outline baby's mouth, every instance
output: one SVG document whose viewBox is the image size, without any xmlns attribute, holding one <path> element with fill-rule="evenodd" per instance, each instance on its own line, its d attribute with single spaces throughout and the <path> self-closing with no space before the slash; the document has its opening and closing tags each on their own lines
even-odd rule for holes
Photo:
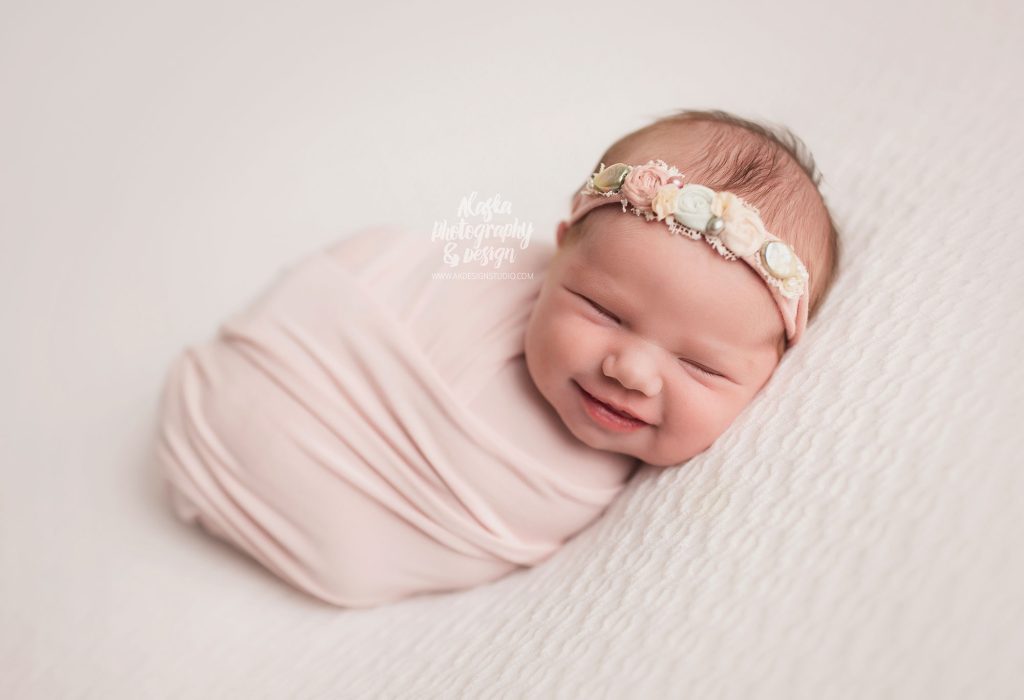
<svg viewBox="0 0 1024 700">
<path fill-rule="evenodd" d="M 622 419 L 623 421 L 637 425 L 652 425 L 643 419 L 625 410 L 612 405 L 592 394 L 585 389 L 577 382 L 574 379 L 573 382 L 582 393 L 593 401 L 599 404 L 612 414 Z"/>
</svg>

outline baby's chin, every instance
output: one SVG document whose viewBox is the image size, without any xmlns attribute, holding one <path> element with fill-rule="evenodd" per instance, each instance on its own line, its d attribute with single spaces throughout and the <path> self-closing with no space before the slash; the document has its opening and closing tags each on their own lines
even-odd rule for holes
<svg viewBox="0 0 1024 700">
<path fill-rule="evenodd" d="M 638 445 L 628 445 L 629 437 L 584 431 L 572 425 L 559 414 L 566 430 L 587 446 L 602 451 L 634 457 L 645 464 L 655 467 L 677 467 L 687 462 L 697 454 L 691 450 L 679 449 L 674 452 L 670 452 L 664 449 L 654 449 L 650 444 Z M 651 426 L 640 430 L 664 430 Z M 655 445 L 660 440 L 654 440 Z"/>
<path fill-rule="evenodd" d="M 574 434 L 579 440 L 593 449 L 635 458 L 646 464 L 658 467 L 668 467 L 677 466 L 689 459 L 686 455 L 678 458 L 661 456 L 648 450 L 640 449 L 617 448 L 606 444 L 597 444 L 593 441 L 588 441 L 587 437 Z M 567 427 L 572 433 L 572 428 L 568 426 Z"/>
<path fill-rule="evenodd" d="M 689 456 L 683 456 L 678 459 L 660 454 L 649 446 L 639 445 L 627 445 L 629 438 L 625 436 L 619 436 L 594 430 L 588 430 L 586 425 L 581 426 L 566 417 L 558 407 L 552 404 L 566 430 L 571 434 L 581 443 L 595 450 L 634 458 L 648 464 L 661 467 L 673 466 L 685 461 Z M 641 430 L 647 431 L 659 430 L 655 426 L 650 426 Z"/>
</svg>

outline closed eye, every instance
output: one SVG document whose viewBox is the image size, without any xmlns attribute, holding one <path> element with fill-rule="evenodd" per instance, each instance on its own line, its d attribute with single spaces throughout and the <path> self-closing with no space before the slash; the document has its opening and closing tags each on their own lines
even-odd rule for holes
<svg viewBox="0 0 1024 700">
<path fill-rule="evenodd" d="M 621 321 L 616 316 L 586 297 L 577 293 L 573 292 L 575 294 L 586 302 L 596 311 L 600 314 L 617 323 Z"/>
<path fill-rule="evenodd" d="M 596 312 L 614 322 L 618 323 L 621 321 L 616 316 L 608 311 L 598 304 L 586 297 L 576 292 L 571 292 L 575 295 L 590 305 Z M 689 365 L 695 369 L 700 373 L 710 377 L 726 378 L 722 374 L 709 370 L 685 358 L 679 357 L 680 361 Z"/>
<path fill-rule="evenodd" d="M 708 370 L 701 366 L 683 358 L 678 358 L 683 362 L 687 363 L 694 368 L 699 372 L 706 375 L 716 377 L 723 377 L 724 375 Z"/>
</svg>

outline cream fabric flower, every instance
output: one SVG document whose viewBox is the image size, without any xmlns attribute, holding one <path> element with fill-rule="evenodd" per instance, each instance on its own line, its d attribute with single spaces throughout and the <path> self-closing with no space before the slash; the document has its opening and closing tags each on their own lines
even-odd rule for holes
<svg viewBox="0 0 1024 700">
<path fill-rule="evenodd" d="M 714 195 L 710 211 L 724 220 L 726 226 L 720 235 L 721 242 L 732 252 L 741 257 L 751 255 L 760 248 L 767 236 L 763 223 L 757 213 L 745 206 L 739 198 L 728 192 L 719 192 Z"/>
<path fill-rule="evenodd" d="M 651 207 L 657 217 L 657 220 L 662 221 L 674 213 L 677 196 L 680 190 L 675 185 L 667 184 L 659 188 L 656 192 L 652 202 Z"/>
<path fill-rule="evenodd" d="M 742 207 L 742 203 L 738 197 L 730 192 L 725 191 L 715 192 L 711 206 L 711 213 L 726 220 L 730 216 L 738 209 Z"/>
</svg>

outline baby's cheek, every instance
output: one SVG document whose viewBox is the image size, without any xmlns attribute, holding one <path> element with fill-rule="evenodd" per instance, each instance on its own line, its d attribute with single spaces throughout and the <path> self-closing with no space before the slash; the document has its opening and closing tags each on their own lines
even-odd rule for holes
<svg viewBox="0 0 1024 700">
<path fill-rule="evenodd" d="M 573 335 L 575 331 L 571 319 L 567 319 L 549 308 L 535 319 L 528 330 L 526 345 L 530 363 L 536 370 L 544 374 L 560 373 L 565 371 L 567 363 L 571 360 L 574 350 Z"/>
<path fill-rule="evenodd" d="M 720 402 L 707 395 L 707 389 L 697 385 L 696 380 L 685 378 L 674 387 L 665 422 L 660 426 L 656 450 L 657 458 L 664 464 L 677 464 L 693 457 L 709 448 L 730 423 L 730 413 Z"/>
<path fill-rule="evenodd" d="M 541 322 L 537 329 L 542 344 L 546 346 L 549 352 L 556 352 L 562 354 L 574 351 L 574 336 L 578 335 L 582 329 L 576 315 L 566 313 L 557 306 L 553 305 L 548 307 L 541 318 Z"/>
<path fill-rule="evenodd" d="M 612 346 L 612 333 L 606 329 L 577 315 L 573 315 L 557 325 L 557 342 L 559 354 L 569 359 L 578 370 L 600 372 L 601 364 Z"/>
</svg>

